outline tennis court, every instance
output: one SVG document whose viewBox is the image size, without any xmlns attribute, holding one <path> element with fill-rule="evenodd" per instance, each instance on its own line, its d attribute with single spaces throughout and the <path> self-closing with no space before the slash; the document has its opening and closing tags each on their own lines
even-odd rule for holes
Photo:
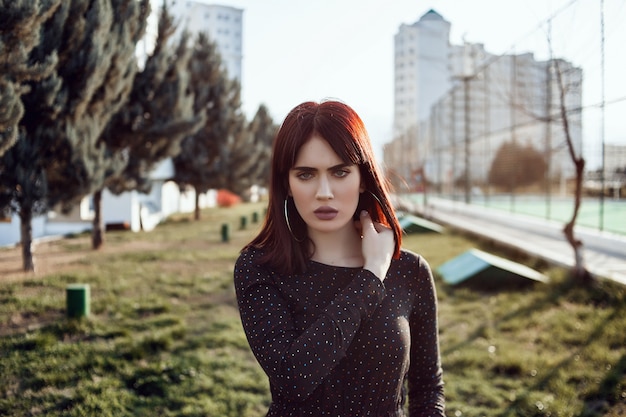
<svg viewBox="0 0 626 417">
<path fill-rule="evenodd" d="M 574 207 L 574 197 L 553 197 L 549 199 L 545 196 L 513 195 L 472 195 L 471 204 L 514 213 L 528 215 L 565 223 L 571 219 Z M 605 198 L 603 203 L 597 198 L 584 198 L 581 204 L 576 223 L 577 225 L 608 232 L 626 235 L 626 200 L 611 199 Z M 422 195 L 414 195 L 415 201 L 421 201 Z M 463 198 L 460 196 L 456 196 L 456 201 Z M 445 196 L 436 195 L 444 199 Z"/>
</svg>

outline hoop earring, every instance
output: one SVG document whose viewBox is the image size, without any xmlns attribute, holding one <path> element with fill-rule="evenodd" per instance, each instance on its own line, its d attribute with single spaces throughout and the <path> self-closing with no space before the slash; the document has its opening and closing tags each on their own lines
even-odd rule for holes
<svg viewBox="0 0 626 417">
<path fill-rule="evenodd" d="M 298 239 L 293 232 L 293 231 L 290 224 L 288 212 L 288 198 L 286 197 L 284 201 L 284 215 L 286 223 L 286 224 L 291 235 L 296 242 L 300 243 L 305 239 Z"/>
<path fill-rule="evenodd" d="M 365 190 L 374 198 L 381 208 L 382 210 L 383 206 L 380 199 L 371 191 L 369 190 Z"/>
</svg>

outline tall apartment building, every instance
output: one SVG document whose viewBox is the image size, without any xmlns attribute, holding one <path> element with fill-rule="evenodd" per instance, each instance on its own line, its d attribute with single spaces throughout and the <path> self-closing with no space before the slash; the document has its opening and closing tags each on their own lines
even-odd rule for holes
<svg viewBox="0 0 626 417">
<path fill-rule="evenodd" d="M 449 59 L 450 53 L 449 35 L 450 31 L 450 23 L 434 10 L 430 10 L 416 22 L 410 25 L 402 24 L 394 38 L 394 78 L 394 137 L 399 135 L 415 126 L 419 121 L 427 118 L 430 111 L 430 106 L 444 94 L 450 87 L 451 83 Z"/>
<path fill-rule="evenodd" d="M 184 28 L 193 34 L 203 32 L 207 33 L 212 41 L 216 43 L 224 64 L 230 77 L 241 82 L 242 78 L 242 65 L 243 55 L 242 50 L 243 10 L 234 7 L 203 3 L 199 1 L 185 0 L 168 0 L 169 10 L 176 20 L 179 33 Z"/>
<path fill-rule="evenodd" d="M 410 181 L 415 172 L 424 172 L 431 183 L 439 184 L 444 188 L 469 177 L 473 184 L 484 184 L 496 152 L 505 141 L 515 142 L 523 146 L 531 146 L 545 155 L 549 163 L 549 171 L 552 178 L 573 175 L 574 168 L 566 148 L 563 124 L 559 121 L 560 107 L 558 72 L 565 87 L 565 106 L 568 110 L 569 129 L 574 145 L 579 153 L 582 148 L 582 120 L 581 113 L 582 71 L 566 61 L 558 59 L 538 61 L 529 53 L 498 56 L 488 53 L 482 44 L 450 45 L 449 40 L 450 24 L 431 9 L 413 25 L 401 25 L 395 37 L 395 86 L 394 139 L 384 147 L 384 158 L 386 166 L 394 168 L 394 174 Z"/>
</svg>

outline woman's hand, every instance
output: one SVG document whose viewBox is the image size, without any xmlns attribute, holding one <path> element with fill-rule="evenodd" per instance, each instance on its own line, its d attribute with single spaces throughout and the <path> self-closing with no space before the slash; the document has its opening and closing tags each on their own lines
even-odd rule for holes
<svg viewBox="0 0 626 417">
<path fill-rule="evenodd" d="M 363 210 L 360 214 L 362 241 L 362 252 L 364 260 L 364 268 L 372 272 L 383 282 L 389 268 L 395 247 L 395 241 L 393 231 L 389 228 L 379 223 L 373 222 L 367 211 Z"/>
</svg>

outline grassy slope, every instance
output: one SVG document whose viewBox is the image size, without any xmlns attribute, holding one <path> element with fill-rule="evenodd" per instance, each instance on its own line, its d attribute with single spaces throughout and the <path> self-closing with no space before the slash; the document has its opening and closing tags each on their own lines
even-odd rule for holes
<svg viewBox="0 0 626 417">
<path fill-rule="evenodd" d="M 0 251 L 0 327 L 0 415 L 92 416 L 263 416 L 269 402 L 267 380 L 249 352 L 239 321 L 232 285 L 232 265 L 239 249 L 250 239 L 258 225 L 250 222 L 250 214 L 264 210 L 258 205 L 241 205 L 233 209 L 205 210 L 203 220 L 195 223 L 179 215 L 149 233 L 109 232 L 103 251 L 89 251 L 89 238 L 84 235 L 39 246 L 37 256 L 49 271 L 32 277 L 5 272 L 8 259 L 20 254 L 16 249 Z M 626 414 L 626 295 L 621 287 L 606 287 L 589 290 L 570 288 L 561 277 L 561 271 L 523 261 L 548 273 L 555 283 L 523 290 L 483 293 L 461 288 L 450 288 L 438 280 L 442 355 L 445 374 L 448 416 L 617 416 Z M 424 255 L 434 268 L 477 244 L 457 234 L 407 235 L 404 246 Z M 65 285 L 77 282 L 91 284 L 92 315 L 88 321 L 65 320 Z M 221 243 L 220 226 L 230 223 L 231 242 Z M 240 216 L 248 218 L 248 228 L 239 231 Z"/>
</svg>

